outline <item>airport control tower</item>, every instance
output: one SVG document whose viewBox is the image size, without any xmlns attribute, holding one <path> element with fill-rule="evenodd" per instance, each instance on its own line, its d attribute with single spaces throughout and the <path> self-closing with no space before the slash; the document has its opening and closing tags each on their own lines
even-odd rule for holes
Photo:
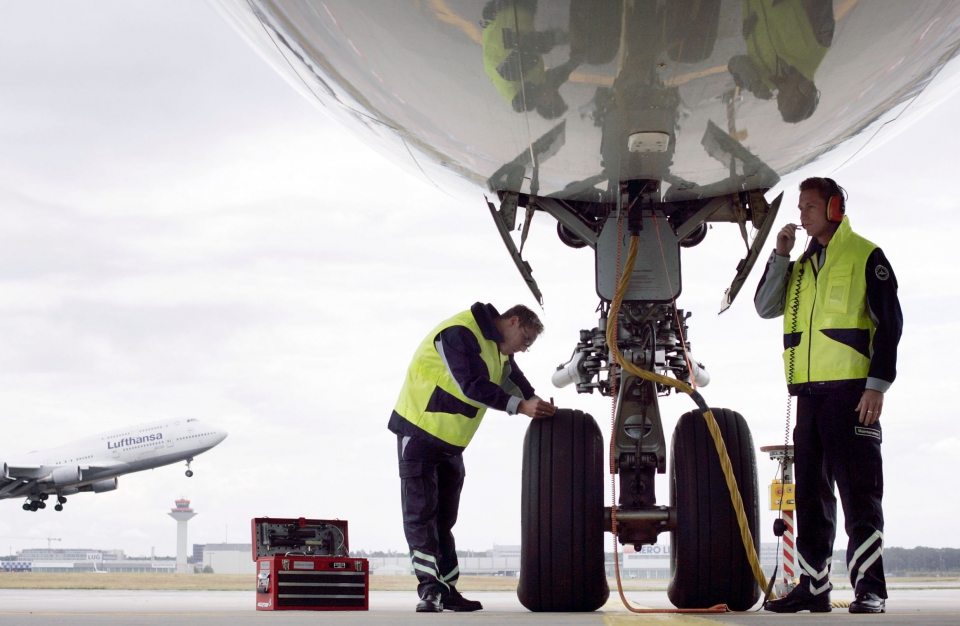
<svg viewBox="0 0 960 626">
<path fill-rule="evenodd" d="M 177 521 L 177 542 L 176 573 L 192 573 L 192 568 L 188 568 L 187 557 L 187 522 L 197 514 L 190 507 L 190 501 L 182 498 L 175 501 L 176 505 L 168 514 Z"/>
</svg>

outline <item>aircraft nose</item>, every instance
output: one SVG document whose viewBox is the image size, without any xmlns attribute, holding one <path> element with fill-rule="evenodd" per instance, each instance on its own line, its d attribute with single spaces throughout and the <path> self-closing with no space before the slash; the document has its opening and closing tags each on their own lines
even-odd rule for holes
<svg viewBox="0 0 960 626">
<path fill-rule="evenodd" d="M 221 429 L 217 429 L 215 434 L 216 440 L 214 445 L 221 443 L 228 435 L 228 431 Z"/>
</svg>

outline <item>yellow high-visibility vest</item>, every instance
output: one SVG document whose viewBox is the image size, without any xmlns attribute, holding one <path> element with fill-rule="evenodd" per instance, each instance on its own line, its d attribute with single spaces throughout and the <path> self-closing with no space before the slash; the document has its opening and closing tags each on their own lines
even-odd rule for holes
<svg viewBox="0 0 960 626">
<path fill-rule="evenodd" d="M 818 68 L 829 49 L 818 42 L 802 0 L 748 0 L 743 4 L 744 22 L 753 26 L 746 40 L 748 52 L 761 69 L 761 77 L 770 89 L 776 89 L 778 85 L 770 79 L 778 74 L 778 58 L 796 69 L 812 83 Z"/>
<path fill-rule="evenodd" d="M 482 33 L 482 46 L 485 71 L 504 100 L 511 104 L 516 96 L 521 93 L 522 88 L 520 80 L 508 80 L 501 76 L 497 68 L 515 51 L 504 46 L 504 29 L 519 30 L 513 37 L 521 41 L 524 33 L 534 33 L 534 13 L 525 4 L 500 10 L 493 21 L 486 26 Z M 533 66 L 523 73 L 524 83 L 529 86 L 538 86 L 544 83 L 546 75 L 542 57 L 538 56 Z"/>
<path fill-rule="evenodd" d="M 811 383 L 868 378 L 870 364 L 870 352 L 875 326 L 868 312 L 865 271 L 867 260 L 877 246 L 852 231 L 848 218 L 844 217 L 838 229 L 827 245 L 825 265 L 816 272 L 813 258 L 794 263 L 787 285 L 784 316 L 784 362 L 788 385 L 794 390 L 796 385 L 806 386 Z"/>
<path fill-rule="evenodd" d="M 476 336 L 481 350 L 481 356 L 488 369 L 489 380 L 498 385 L 502 383 L 505 365 L 509 361 L 509 357 L 500 353 L 497 342 L 485 338 L 472 312 L 467 310 L 443 322 L 428 334 L 418 348 L 408 369 L 406 378 L 394 411 L 409 422 L 443 441 L 459 447 L 466 447 L 476 431 L 484 415 L 486 407 L 467 398 L 462 392 L 447 368 L 435 345 L 435 337 L 445 329 L 455 326 L 465 326 Z"/>
</svg>

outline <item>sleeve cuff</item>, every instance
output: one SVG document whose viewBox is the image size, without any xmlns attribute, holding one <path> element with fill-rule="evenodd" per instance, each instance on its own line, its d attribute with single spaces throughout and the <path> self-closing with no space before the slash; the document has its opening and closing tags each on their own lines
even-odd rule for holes
<svg viewBox="0 0 960 626">
<path fill-rule="evenodd" d="M 866 389 L 878 391 L 882 393 L 886 393 L 889 389 L 893 383 L 878 378 L 872 377 L 868 377 L 866 384 Z"/>
<path fill-rule="evenodd" d="M 521 401 L 521 398 L 512 395 L 507 404 L 506 411 L 509 415 L 517 415 L 519 405 Z"/>
<path fill-rule="evenodd" d="M 790 261 L 789 255 L 785 256 L 780 255 L 774 250 L 768 260 L 768 264 L 772 265 L 778 268 L 784 268 L 788 266 Z"/>
</svg>

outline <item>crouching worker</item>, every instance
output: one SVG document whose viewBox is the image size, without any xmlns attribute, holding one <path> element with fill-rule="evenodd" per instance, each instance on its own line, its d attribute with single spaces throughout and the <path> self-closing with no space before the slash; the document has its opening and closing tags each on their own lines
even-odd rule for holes
<svg viewBox="0 0 960 626">
<path fill-rule="evenodd" d="M 789 393 L 797 397 L 797 423 L 794 431 L 798 562 L 801 570 L 800 584 L 786 597 L 766 602 L 766 610 L 784 613 L 830 611 L 830 569 L 836 530 L 835 484 L 839 489 L 848 540 L 846 563 L 856 598 L 848 610 L 852 613 L 884 613 L 887 594 L 882 561 L 884 521 L 882 507 L 883 485 L 880 420 L 885 393 L 895 379 L 897 350 L 903 324 L 894 272 L 880 248 L 853 232 L 845 210 L 844 191 L 830 178 L 809 178 L 800 184 L 800 221 L 811 243 L 795 263 L 788 259 L 795 242 L 796 225 L 789 224 L 781 230 L 754 300 L 758 312 L 763 319 L 784 316 L 784 359 Z"/>
<path fill-rule="evenodd" d="M 474 611 L 482 609 L 480 602 L 465 599 L 456 589 L 459 573 L 455 542 L 451 531 L 456 522 L 465 473 L 462 455 L 488 408 L 536 418 L 549 418 L 557 408 L 534 395 L 534 390 L 515 363 L 514 354 L 527 351 L 544 329 L 535 312 L 519 304 L 500 315 L 492 305 L 479 303 L 441 323 L 427 335 L 415 353 L 387 428 L 396 434 L 404 531 L 419 584 L 417 612 Z"/>
</svg>

